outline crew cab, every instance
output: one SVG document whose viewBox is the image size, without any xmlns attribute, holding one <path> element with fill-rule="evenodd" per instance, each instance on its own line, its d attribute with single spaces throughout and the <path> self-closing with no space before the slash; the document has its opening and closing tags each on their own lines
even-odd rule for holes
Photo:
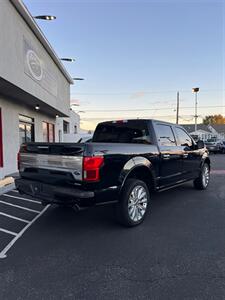
<svg viewBox="0 0 225 300">
<path fill-rule="evenodd" d="M 210 178 L 210 161 L 207 150 L 202 141 L 195 142 L 182 126 L 155 120 L 135 119 L 136 120 L 109 121 L 98 124 L 91 142 L 85 143 L 33 143 L 23 144 L 18 155 L 18 161 L 20 176 L 16 181 L 16 187 L 20 193 L 30 195 L 41 200 L 44 205 L 51 204 L 66 205 L 76 207 L 84 207 L 113 202 L 117 201 L 116 212 L 119 222 L 127 226 L 134 226 L 139 224 L 144 220 L 150 205 L 153 191 L 161 191 L 192 180 L 196 189 L 203 190 L 207 188 Z"/>
</svg>

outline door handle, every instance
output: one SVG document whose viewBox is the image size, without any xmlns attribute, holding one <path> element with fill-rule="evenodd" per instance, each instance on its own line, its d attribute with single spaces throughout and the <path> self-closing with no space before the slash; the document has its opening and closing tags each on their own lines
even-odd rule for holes
<svg viewBox="0 0 225 300">
<path fill-rule="evenodd" d="M 183 153 L 183 158 L 188 158 L 188 154 L 186 152 L 184 155 Z"/>
<path fill-rule="evenodd" d="M 163 158 L 165 159 L 169 159 L 170 158 L 170 154 L 163 154 Z"/>
</svg>

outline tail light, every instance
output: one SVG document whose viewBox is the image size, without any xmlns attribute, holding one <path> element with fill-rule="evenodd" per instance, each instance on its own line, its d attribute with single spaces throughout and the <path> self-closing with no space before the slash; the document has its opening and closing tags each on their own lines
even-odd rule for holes
<svg viewBox="0 0 225 300">
<path fill-rule="evenodd" d="M 18 152 L 17 155 L 17 165 L 19 171 L 20 168 L 20 152 Z"/>
<path fill-rule="evenodd" d="M 86 181 L 90 182 L 99 181 L 100 179 L 100 169 L 104 162 L 104 157 L 100 156 L 95 156 L 97 157 L 84 157 L 83 162 L 83 180 Z"/>
<path fill-rule="evenodd" d="M 20 149 L 18 153 L 17 154 L 17 165 L 19 171 L 20 169 L 21 157 L 21 153 L 23 153 L 27 152 L 27 145 L 26 144 L 22 144 L 20 147 Z"/>
</svg>

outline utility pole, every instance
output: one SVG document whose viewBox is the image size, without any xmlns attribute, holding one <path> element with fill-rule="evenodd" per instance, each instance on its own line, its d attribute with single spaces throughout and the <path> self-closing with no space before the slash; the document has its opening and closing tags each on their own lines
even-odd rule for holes
<svg viewBox="0 0 225 300">
<path fill-rule="evenodd" d="M 194 114 L 195 122 L 195 131 L 197 131 L 197 121 L 198 117 L 197 112 L 197 104 L 198 106 L 197 97 L 197 93 L 199 92 L 199 88 L 197 87 L 198 88 L 194 88 L 193 87 L 192 92 L 195 93 L 195 116 Z"/>
<path fill-rule="evenodd" d="M 176 124 L 179 124 L 179 104 L 180 100 L 179 95 L 179 90 L 177 93 L 177 102 L 176 117 Z"/>
</svg>

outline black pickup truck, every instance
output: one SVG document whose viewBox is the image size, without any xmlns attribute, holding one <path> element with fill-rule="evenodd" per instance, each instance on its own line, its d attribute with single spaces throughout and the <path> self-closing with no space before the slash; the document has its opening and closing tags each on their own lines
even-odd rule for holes
<svg viewBox="0 0 225 300">
<path fill-rule="evenodd" d="M 136 119 L 138 120 L 109 121 L 98 124 L 91 143 L 33 143 L 23 144 L 18 155 L 18 163 L 21 177 L 16 180 L 16 187 L 21 194 L 26 194 L 42 200 L 43 205 L 52 204 L 66 205 L 76 207 L 84 207 L 117 201 L 116 208 L 118 220 L 126 226 L 134 226 L 142 222 L 150 205 L 152 192 L 169 188 L 193 179 L 195 188 L 202 190 L 208 187 L 210 176 L 210 161 L 207 150 L 201 140 L 197 144 L 181 126 L 154 120 Z"/>
</svg>

